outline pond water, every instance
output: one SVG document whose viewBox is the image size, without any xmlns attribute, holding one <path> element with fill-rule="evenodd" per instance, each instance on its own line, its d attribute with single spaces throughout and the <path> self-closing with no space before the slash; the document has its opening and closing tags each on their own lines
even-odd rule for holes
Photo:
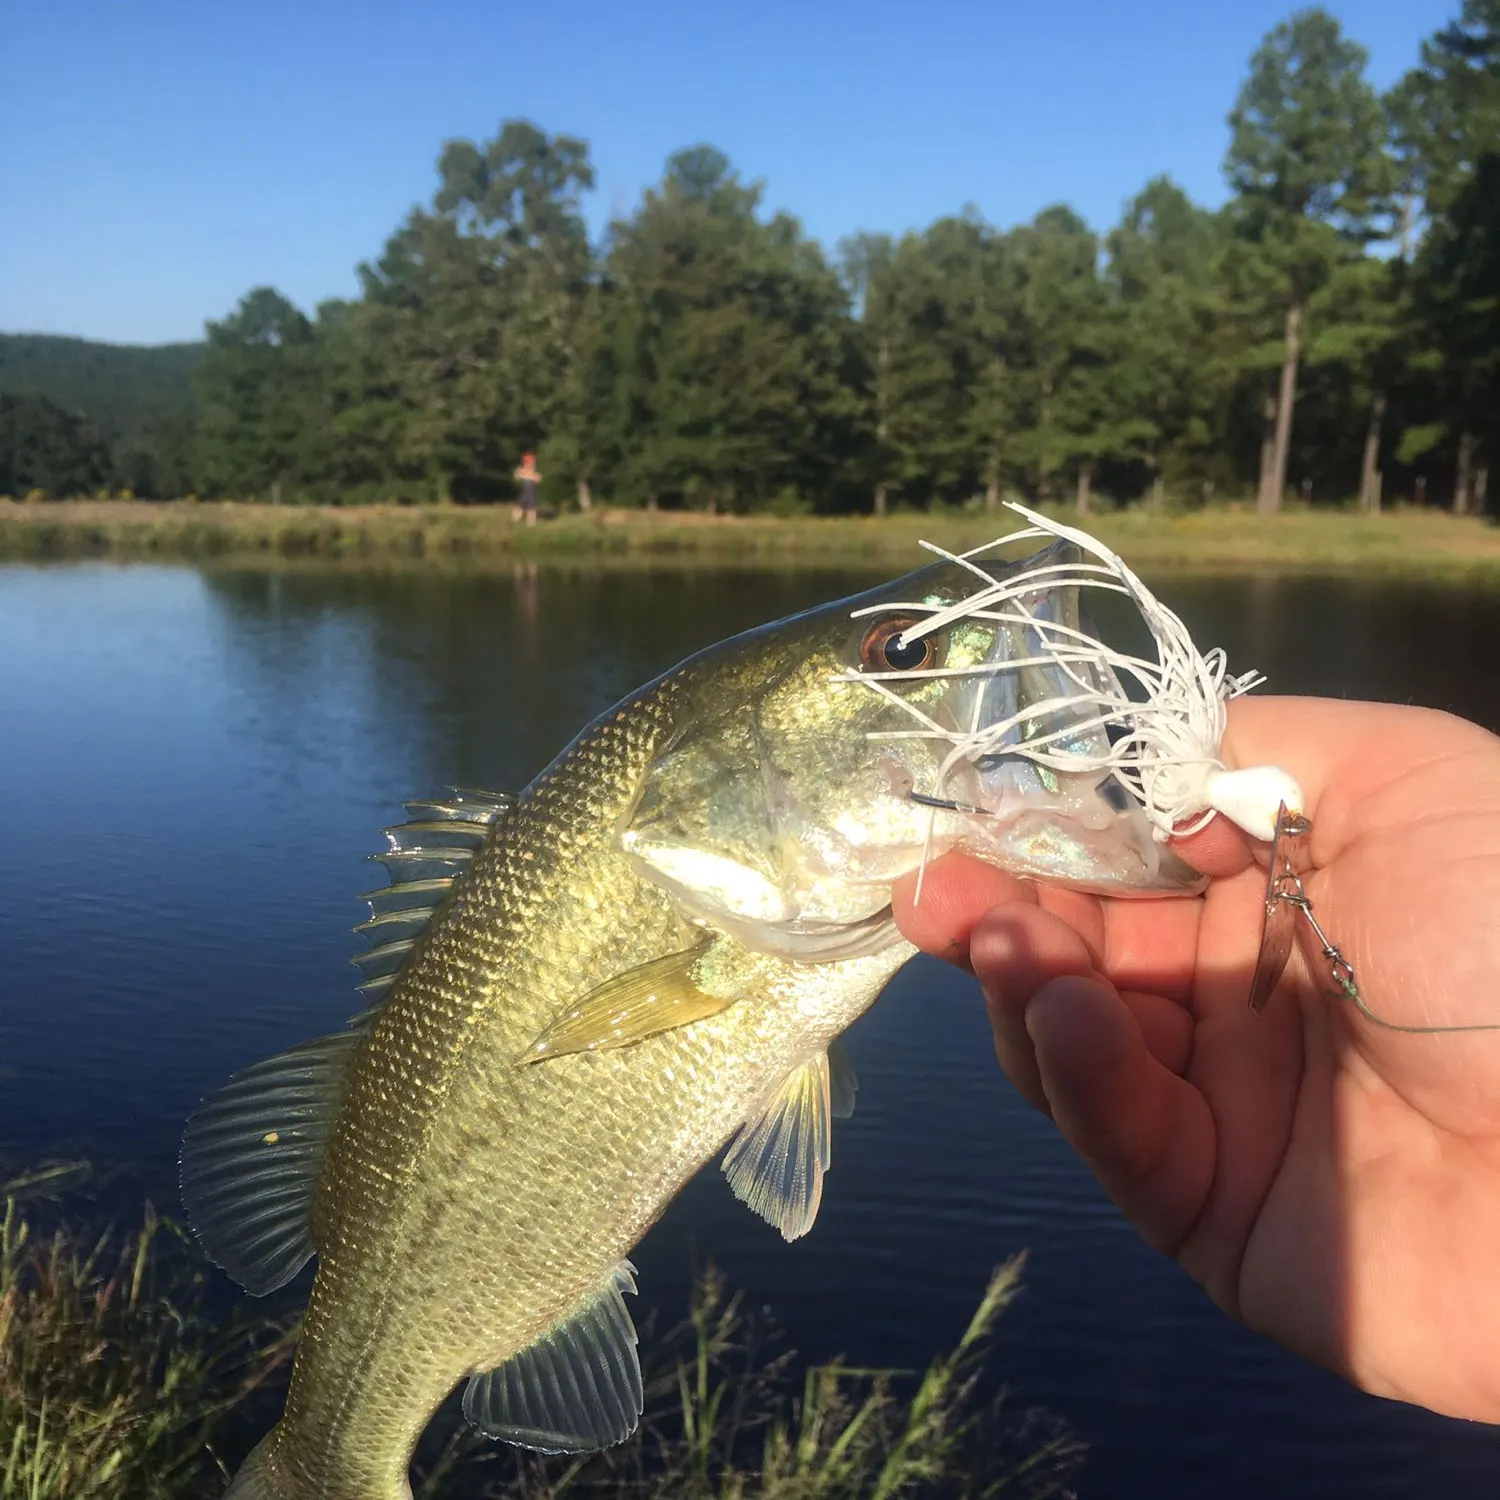
<svg viewBox="0 0 1500 1500">
<path fill-rule="evenodd" d="M 594 713 L 703 643 L 870 582 L 856 574 L 558 570 L 482 576 L 315 571 L 255 572 L 97 565 L 0 571 L 0 1157 L 78 1150 L 103 1168 L 102 1202 L 124 1210 L 146 1196 L 172 1208 L 179 1123 L 202 1095 L 246 1063 L 338 1026 L 354 1007 L 355 894 L 383 881 L 365 859 L 405 798 L 457 784 L 518 788 Z M 756 1303 L 769 1304 L 800 1352 L 877 1365 L 919 1366 L 958 1337 L 994 1264 L 1029 1249 L 1025 1295 L 1004 1321 L 994 1366 L 1018 1409 L 1043 1404 L 1066 1418 L 1092 1449 L 1079 1489 L 1086 1496 L 1495 1496 L 1500 1478 L 1500 1433 L 1363 1396 L 1226 1322 L 1175 1266 L 1142 1247 L 1045 1122 L 1018 1103 L 996 1068 L 977 995 L 962 977 L 918 959 L 848 1036 L 861 1084 L 857 1115 L 841 1126 L 817 1229 L 792 1247 L 750 1215 L 709 1169 L 676 1202 L 636 1255 L 645 1300 L 679 1308 L 692 1266 L 710 1258 Z M 1418 701 L 1500 727 L 1500 595 L 1401 585 L 1258 577 L 1160 583 L 1201 642 L 1224 644 L 1235 667 L 1260 666 L 1279 690 Z"/>
</svg>

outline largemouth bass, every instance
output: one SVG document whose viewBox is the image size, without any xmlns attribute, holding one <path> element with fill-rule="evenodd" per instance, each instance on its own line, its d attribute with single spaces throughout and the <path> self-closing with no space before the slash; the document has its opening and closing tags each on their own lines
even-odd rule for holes
<svg viewBox="0 0 1500 1500">
<path fill-rule="evenodd" d="M 628 1254 L 687 1181 L 729 1142 L 723 1166 L 733 1192 L 790 1239 L 813 1226 L 829 1161 L 832 1120 L 852 1106 L 853 1080 L 835 1042 L 914 952 L 890 921 L 891 882 L 958 845 L 1019 873 L 1113 894 L 1190 893 L 1202 883 L 1169 849 L 1107 762 L 1111 733 L 1093 702 L 1103 688 L 1127 702 L 1107 666 L 1076 670 L 1050 661 L 1029 618 L 1081 633 L 1073 544 L 1062 541 L 1009 569 L 947 559 L 875 590 L 760 628 L 701 652 L 599 716 L 515 799 L 470 794 L 412 807 L 412 822 L 391 831 L 390 887 L 373 895 L 366 989 L 376 1004 L 350 1027 L 249 1068 L 201 1106 L 186 1130 L 181 1178 L 188 1214 L 207 1253 L 256 1294 L 282 1286 L 315 1254 L 318 1265 L 283 1416 L 231 1484 L 234 1500 L 404 1500 L 411 1451 L 438 1404 L 465 1379 L 464 1413 L 487 1434 L 543 1451 L 587 1451 L 624 1440 L 642 1412 L 641 1376 L 626 1295 L 636 1289 Z M 1038 579 L 1016 613 L 967 607 L 1022 568 Z M 1057 752 L 1051 766 L 1019 753 L 1040 745 Z"/>
</svg>

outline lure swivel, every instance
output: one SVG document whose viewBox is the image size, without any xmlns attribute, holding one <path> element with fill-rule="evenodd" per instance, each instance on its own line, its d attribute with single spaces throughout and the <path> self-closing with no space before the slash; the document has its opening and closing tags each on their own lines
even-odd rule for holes
<svg viewBox="0 0 1500 1500">
<path fill-rule="evenodd" d="M 1500 1023 L 1453 1025 L 1404 1025 L 1385 1019 L 1370 1008 L 1359 988 L 1353 966 L 1327 934 L 1315 914 L 1301 877 L 1311 865 L 1305 842 L 1313 827 L 1309 819 L 1280 806 L 1270 853 L 1261 944 L 1250 992 L 1250 1008 L 1257 1012 L 1264 1009 L 1288 962 L 1299 916 L 1318 944 L 1334 989 L 1350 1000 L 1365 1018 L 1386 1030 L 1410 1034 L 1437 1034 L 1500 1030 Z"/>
</svg>

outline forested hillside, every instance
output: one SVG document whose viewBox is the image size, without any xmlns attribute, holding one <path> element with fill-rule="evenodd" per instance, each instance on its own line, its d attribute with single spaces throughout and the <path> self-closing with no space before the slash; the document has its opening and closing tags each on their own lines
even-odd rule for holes
<svg viewBox="0 0 1500 1500">
<path fill-rule="evenodd" d="M 163 487 L 175 494 L 187 477 L 184 461 L 195 405 L 191 376 L 206 347 L 200 343 L 147 347 L 114 345 L 77 338 L 30 334 L 0 334 L 0 394 L 44 397 L 57 410 L 86 418 L 86 425 L 104 444 L 108 454 L 100 483 L 112 482 L 150 493 Z M 42 428 L 35 437 L 49 452 L 59 439 L 57 419 L 34 407 Z M 94 461 L 84 437 L 78 455 L 80 472 L 91 468 Z M 53 486 L 38 475 L 35 482 L 51 492 Z M 169 472 L 160 476 L 154 471 L 164 463 Z"/>
<path fill-rule="evenodd" d="M 537 450 L 550 501 L 797 513 L 1028 497 L 1188 503 L 1248 494 L 1267 512 L 1298 496 L 1318 501 L 1410 499 L 1481 511 L 1500 444 L 1500 0 L 1464 0 L 1461 16 L 1425 43 L 1411 70 L 1382 98 L 1366 80 L 1366 52 L 1322 9 L 1299 11 L 1265 38 L 1227 115 L 1226 206 L 1208 211 L 1163 176 L 1150 179 L 1102 234 L 1062 204 L 1007 229 L 965 211 L 900 237 L 874 232 L 822 247 L 710 145 L 679 151 L 633 213 L 591 245 L 579 206 L 594 180 L 587 142 L 512 120 L 490 142 L 449 141 L 438 158 L 439 189 L 360 270 L 361 296 L 305 312 L 264 286 L 215 323 L 191 378 L 198 405 L 190 426 L 153 425 L 154 492 L 291 500 L 491 501 L 508 496 L 520 453 Z M 65 397 L 116 444 L 135 440 L 73 385 Z"/>
</svg>

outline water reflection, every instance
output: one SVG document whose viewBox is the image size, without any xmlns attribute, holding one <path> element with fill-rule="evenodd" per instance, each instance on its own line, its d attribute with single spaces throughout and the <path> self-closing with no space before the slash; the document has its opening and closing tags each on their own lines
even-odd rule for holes
<svg viewBox="0 0 1500 1500">
<path fill-rule="evenodd" d="M 237 683 L 276 713 L 290 708 L 295 718 L 310 694 L 335 694 L 351 708 L 370 712 L 385 729 L 409 736 L 427 782 L 522 785 L 590 718 L 688 653 L 727 634 L 847 592 L 859 584 L 849 576 L 812 572 L 791 575 L 633 572 L 597 573 L 529 566 L 510 574 L 214 573 L 204 583 L 223 620 L 220 640 Z"/>
<path fill-rule="evenodd" d="M 0 570 L 0 782 L 6 812 L 0 823 L 0 1148 L 26 1154 L 73 1144 L 128 1171 L 117 1202 L 171 1201 L 178 1124 L 198 1097 L 243 1063 L 340 1024 L 353 1007 L 354 895 L 382 880 L 363 858 L 404 799 L 454 785 L 520 786 L 595 713 L 702 644 L 869 584 L 869 573 L 526 569 L 511 575 L 89 567 Z M 840 1130 L 818 1231 L 791 1248 L 747 1213 L 710 1171 L 691 1187 L 638 1254 L 647 1297 L 677 1297 L 691 1259 L 711 1256 L 752 1296 L 772 1303 L 804 1352 L 911 1366 L 957 1337 L 993 1263 L 1029 1245 L 1028 1293 L 1005 1326 L 1000 1370 L 1026 1400 L 1046 1402 L 1072 1419 L 1097 1451 L 1084 1494 L 1257 1495 L 1271 1484 L 1290 1497 L 1322 1494 L 1491 1496 L 1500 1463 L 1498 1436 L 1365 1399 L 1226 1323 L 1172 1266 L 1142 1249 L 1053 1134 L 1001 1084 L 971 987 L 936 966 L 913 964 L 849 1038 L 862 1084 L 857 1115 Z M 1204 645 L 1225 645 L 1233 668 L 1260 667 L 1277 690 L 1391 698 L 1445 707 L 1500 728 L 1500 595 L 1439 588 L 1246 577 L 1156 582 Z"/>
</svg>

